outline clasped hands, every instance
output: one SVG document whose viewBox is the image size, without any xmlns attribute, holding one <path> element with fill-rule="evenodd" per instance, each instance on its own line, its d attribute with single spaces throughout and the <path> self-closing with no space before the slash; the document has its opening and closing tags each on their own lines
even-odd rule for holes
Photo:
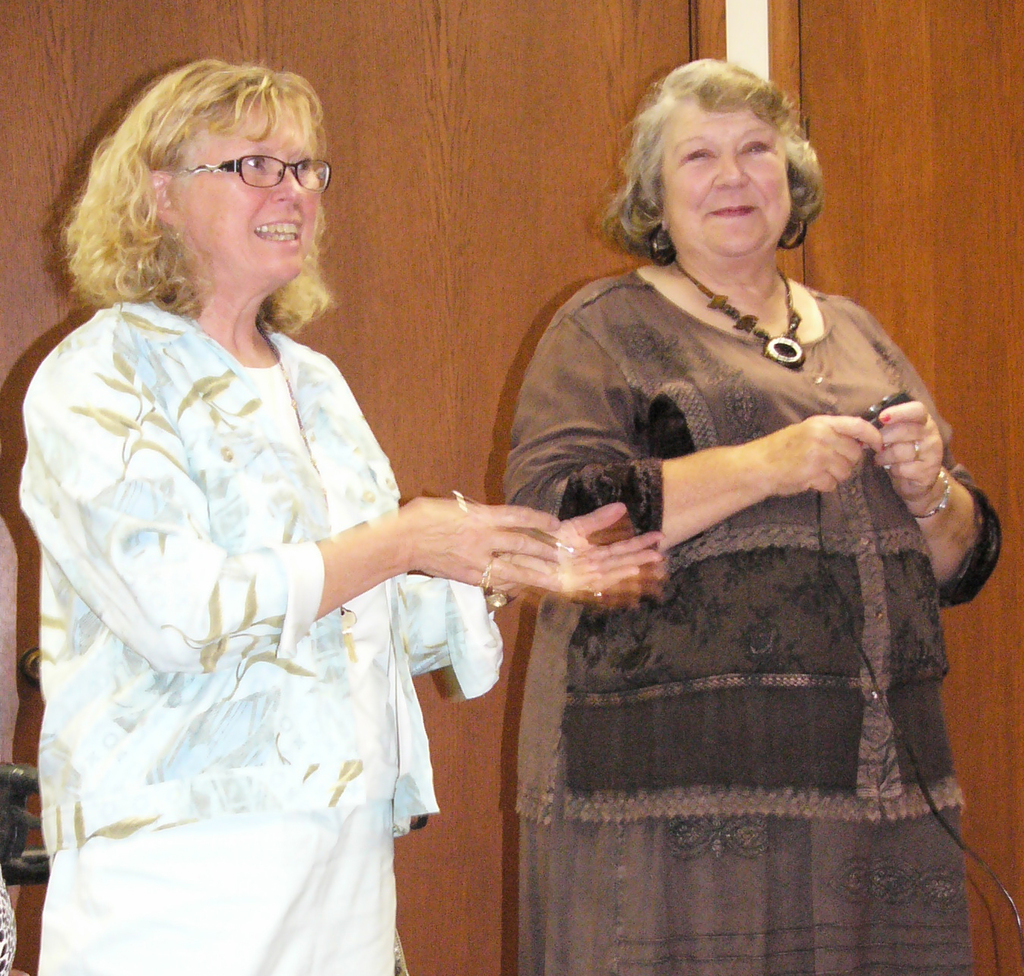
<svg viewBox="0 0 1024 976">
<path fill-rule="evenodd" d="M 874 464 L 885 469 L 895 490 L 914 517 L 925 518 L 932 514 L 943 497 L 942 465 L 944 449 L 938 427 L 923 403 L 911 401 L 883 409 L 874 424 L 858 417 L 828 415 L 815 416 L 769 436 L 765 441 L 779 440 L 771 449 L 782 483 L 778 494 L 792 494 L 804 490 L 831 491 L 851 476 L 861 462 L 865 451 L 872 451 Z"/>
</svg>

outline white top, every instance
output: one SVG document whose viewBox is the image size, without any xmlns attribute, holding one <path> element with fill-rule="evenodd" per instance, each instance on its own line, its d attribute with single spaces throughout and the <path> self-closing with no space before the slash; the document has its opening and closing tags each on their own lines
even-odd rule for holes
<svg viewBox="0 0 1024 976">
<path fill-rule="evenodd" d="M 395 660 L 385 586 L 381 584 L 347 602 L 343 619 L 359 751 L 363 760 L 368 801 L 392 799 L 399 770 L 397 702 L 405 702 L 398 694 Z M 289 591 L 282 639 L 294 640 L 306 633 L 315 619 L 323 592 L 324 568 L 319 546 L 314 543 L 301 546 L 283 546 Z M 283 437 L 296 452 L 308 453 L 281 363 L 271 367 L 246 369 Z M 339 517 L 346 507 L 329 482 L 324 485 L 332 529 L 339 531 L 347 523 Z"/>
<path fill-rule="evenodd" d="M 397 511 L 399 494 L 391 468 L 335 364 L 284 335 L 271 335 L 294 394 L 310 451 L 277 421 L 248 371 L 190 320 L 149 306 L 126 304 L 102 311 L 61 342 L 40 367 L 24 399 L 27 448 L 19 498 L 41 546 L 40 671 L 46 705 L 40 734 L 39 763 L 43 830 L 50 851 L 83 846 L 91 837 L 122 837 L 236 813 L 355 808 L 367 802 L 365 694 L 352 694 L 362 657 L 362 627 L 375 635 L 366 671 L 380 691 L 376 710 L 399 740 L 399 775 L 393 793 L 396 827 L 402 830 L 412 816 L 436 811 L 427 739 L 413 683 L 414 674 L 451 666 L 466 697 L 482 694 L 497 681 L 502 642 L 479 589 L 443 579 L 403 574 L 385 581 L 387 628 L 377 628 L 378 605 L 356 606 L 353 629 L 339 609 L 316 618 L 323 582 L 317 540 Z M 385 716 L 392 692 L 391 669 L 397 669 L 397 704 L 393 720 Z M 378 752 L 395 760 L 386 741 Z"/>
</svg>

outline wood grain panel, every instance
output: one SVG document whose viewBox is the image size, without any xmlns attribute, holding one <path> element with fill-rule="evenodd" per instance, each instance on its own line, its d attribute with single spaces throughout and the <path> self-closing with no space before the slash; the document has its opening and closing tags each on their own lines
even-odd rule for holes
<svg viewBox="0 0 1024 976">
<path fill-rule="evenodd" d="M 334 358 L 352 385 L 407 494 L 461 490 L 497 501 L 515 393 L 533 347 L 557 306 L 586 279 L 627 265 L 593 234 L 594 219 L 614 179 L 625 127 L 645 86 L 690 55 L 688 6 L 643 0 L 602 0 L 582 8 L 552 0 L 399 0 L 383 5 L 354 0 L 303 6 L 277 0 L 7 0 L 0 36 L 6 55 L 0 127 L 6 173 L 26 175 L 0 201 L 6 226 L 17 230 L 0 256 L 0 298 L 3 302 L 0 419 L 0 514 L 10 523 L 20 563 L 17 606 L 19 647 L 36 642 L 38 554 L 17 505 L 17 477 L 24 451 L 19 408 L 29 378 L 43 356 L 85 313 L 69 302 L 56 255 L 55 230 L 95 145 L 142 83 L 169 67 L 202 56 L 257 60 L 303 73 L 315 84 L 325 104 L 334 181 L 325 199 L 329 228 L 327 272 L 338 302 L 333 312 L 306 335 L 309 342 Z M 453 705 L 427 680 L 419 686 L 432 739 L 443 814 L 398 847 L 401 929 L 415 975 L 515 972 L 516 840 L 512 801 L 515 739 L 529 619 L 510 608 L 502 621 L 507 637 L 507 678 L 482 701 Z M 19 911 L 19 965 L 34 972 L 40 889 L 25 889 Z M 38 696 L 23 687 L 18 746 L 20 758 L 32 761 L 39 718 Z"/>
<path fill-rule="evenodd" d="M 689 0 L 691 32 L 692 59 L 705 58 L 725 59 L 727 51 L 726 9 L 726 0 Z"/>
<path fill-rule="evenodd" d="M 786 91 L 793 98 L 798 109 L 800 105 L 800 6 L 798 0 L 768 0 L 768 22 L 770 67 L 772 80 Z"/>
<path fill-rule="evenodd" d="M 915 362 L 956 431 L 954 448 L 992 497 L 1003 518 L 1004 546 L 1000 567 L 976 602 L 944 614 L 952 670 L 945 691 L 950 729 L 967 803 L 964 833 L 1018 898 L 1024 886 L 1019 846 L 1022 825 L 1022 724 L 1021 649 L 1024 621 L 1021 598 L 1021 423 L 1024 341 L 1017 326 L 1024 248 L 1015 229 L 1021 211 L 1024 171 L 1019 65 L 1024 49 L 1019 1 L 995 6 L 940 0 L 848 4 L 832 0 L 801 0 L 803 99 L 826 175 L 826 210 L 805 244 L 808 280 L 818 287 L 851 295 L 872 310 Z M 974 935 L 979 974 L 1018 972 L 1010 915 L 984 874 L 972 867 Z"/>
<path fill-rule="evenodd" d="M 470 495 L 497 501 L 515 392 L 533 346 L 557 305 L 585 279 L 623 266 L 623 259 L 604 250 L 591 229 L 613 175 L 625 124 L 647 83 L 686 57 L 688 24 L 654 4 L 600 4 L 584 12 L 558 3 L 508 4 L 499 7 L 476 4 L 445 10 L 413 40 L 406 61 L 381 74 L 387 36 L 371 41 L 356 83 L 360 96 L 352 128 L 365 142 L 347 195 L 353 207 L 371 205 L 381 218 L 356 227 L 344 260 L 354 265 L 345 282 L 352 301 L 338 311 L 351 366 L 346 369 L 408 492 L 458 487 Z M 432 732 L 443 815 L 400 846 L 401 925 L 416 971 L 515 972 L 515 826 L 511 798 L 524 643 L 516 643 L 513 613 L 504 627 L 510 639 L 506 693 L 458 708 L 439 700 L 428 682 L 420 687 Z M 415 5 L 399 4 L 384 21 L 409 22 L 421 14 Z M 371 389 L 383 382 L 395 386 L 374 406 Z M 380 126 L 380 118 L 402 120 L 396 130 Z M 395 412 L 394 402 L 409 402 L 409 412 Z"/>
<path fill-rule="evenodd" d="M 799 0 L 768 0 L 769 59 L 771 80 L 785 91 L 792 100 L 796 111 L 802 116 L 800 58 Z M 804 253 L 803 246 L 792 250 L 778 252 L 778 263 L 780 270 L 788 276 L 799 281 L 805 281 Z"/>
</svg>

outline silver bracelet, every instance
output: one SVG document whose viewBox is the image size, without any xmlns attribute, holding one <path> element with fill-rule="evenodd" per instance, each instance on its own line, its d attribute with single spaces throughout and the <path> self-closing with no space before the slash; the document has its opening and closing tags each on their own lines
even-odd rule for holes
<svg viewBox="0 0 1024 976">
<path fill-rule="evenodd" d="M 944 469 L 940 468 L 938 479 L 941 479 L 943 483 L 943 493 L 941 498 L 934 508 L 923 514 L 913 516 L 918 520 L 928 519 L 942 511 L 947 507 L 950 500 L 951 486 L 950 480 Z"/>
</svg>

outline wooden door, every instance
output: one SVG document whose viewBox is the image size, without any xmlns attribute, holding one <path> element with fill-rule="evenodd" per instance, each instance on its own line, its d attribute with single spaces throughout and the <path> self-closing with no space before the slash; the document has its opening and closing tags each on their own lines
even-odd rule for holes
<svg viewBox="0 0 1024 976">
<path fill-rule="evenodd" d="M 1018 899 L 1024 889 L 1019 840 L 1023 826 L 1021 749 L 1024 725 L 1021 667 L 1024 631 L 1021 485 L 1024 354 L 1020 311 L 1024 280 L 1024 241 L 1016 230 L 1024 204 L 1023 101 L 1020 66 L 1024 57 L 1023 5 L 1017 0 L 994 4 L 944 0 L 874 0 L 853 4 L 837 0 L 799 0 L 802 102 L 825 173 L 826 206 L 805 243 L 806 281 L 822 289 L 851 296 L 873 311 L 918 367 L 955 431 L 954 449 L 992 498 L 1003 520 L 1004 544 L 1001 562 L 985 590 L 972 604 L 944 612 L 951 667 L 944 694 L 956 761 L 967 802 L 963 833 Z M 984 871 L 971 864 L 973 935 L 979 975 L 1020 972 L 1012 915 Z"/>
<path fill-rule="evenodd" d="M 407 494 L 460 491 L 497 502 L 515 391 L 534 344 L 553 311 L 584 280 L 625 266 L 593 235 L 593 220 L 614 177 L 624 127 L 647 83 L 688 58 L 691 41 L 688 3 L 656 0 L 607 0 L 581 5 L 555 0 L 331 0 L 315 5 L 261 0 L 6 0 L 0 31 L 5 96 L 0 105 L 5 190 L 0 199 L 6 241 L 0 255 L 0 446 L 0 513 L 11 529 L 20 569 L 15 604 L 2 608 L 7 620 L 17 613 L 17 647 L 33 646 L 38 626 L 38 553 L 17 503 L 17 479 L 24 452 L 19 405 L 39 360 L 86 314 L 69 301 L 57 251 L 57 228 L 93 148 L 143 82 L 171 66 L 202 56 L 256 60 L 302 73 L 313 82 L 325 104 L 334 179 L 325 199 L 329 226 L 327 273 L 338 300 L 335 310 L 306 334 L 307 342 L 332 356 L 350 381 Z M 484 700 L 458 705 L 444 700 L 429 680 L 419 686 L 431 734 L 442 814 L 398 847 L 400 925 L 414 976 L 445 973 L 514 974 L 516 841 L 512 803 L 515 733 L 525 645 L 517 640 L 518 613 L 511 607 L 501 618 L 508 645 L 506 680 Z M 19 966 L 34 972 L 41 889 L 25 889 L 19 908 Z M 39 715 L 38 693 L 23 685 L 16 756 L 33 762 Z"/>
</svg>

